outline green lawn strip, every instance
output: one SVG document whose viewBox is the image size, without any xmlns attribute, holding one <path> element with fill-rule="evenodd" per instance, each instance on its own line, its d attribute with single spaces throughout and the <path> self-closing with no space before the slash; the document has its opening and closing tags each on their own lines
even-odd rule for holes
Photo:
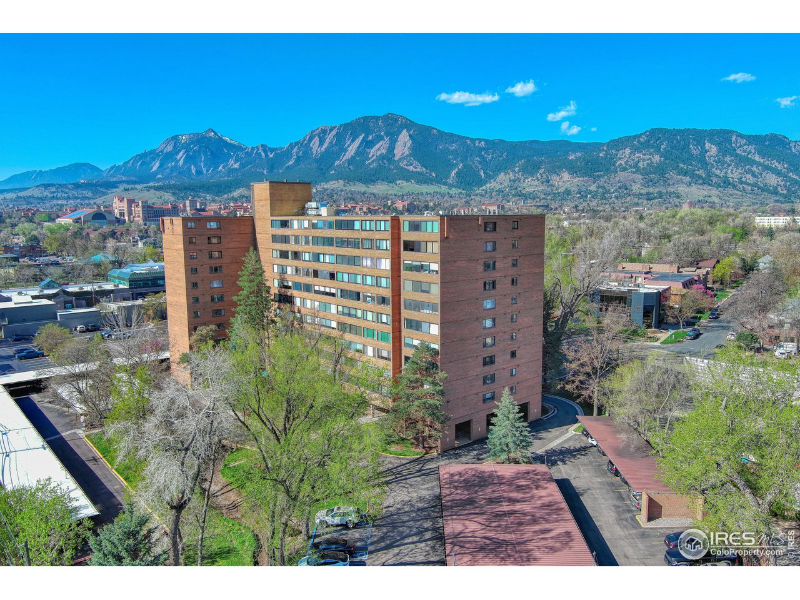
<svg viewBox="0 0 800 600">
<path fill-rule="evenodd" d="M 117 452 L 111 441 L 105 437 L 102 431 L 97 431 L 86 436 L 89 440 L 114 469 L 128 484 L 131 488 L 135 488 L 137 483 L 140 481 L 145 467 L 145 461 L 140 461 L 128 460 L 123 462 L 117 463 Z"/>
<path fill-rule="evenodd" d="M 721 290 L 714 293 L 715 299 L 718 302 L 730 296 L 732 291 L 728 290 Z"/>
<path fill-rule="evenodd" d="M 682 330 L 678 330 L 673 332 L 663 340 L 660 343 L 663 345 L 678 343 L 684 339 L 688 333 L 688 331 Z"/>
</svg>

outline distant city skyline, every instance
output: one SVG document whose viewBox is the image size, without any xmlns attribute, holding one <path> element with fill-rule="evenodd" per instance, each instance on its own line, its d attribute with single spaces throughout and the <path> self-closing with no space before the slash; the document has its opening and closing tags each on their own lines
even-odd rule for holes
<svg viewBox="0 0 800 600">
<path fill-rule="evenodd" d="M 397 113 L 424 124 L 465 136 L 517 140 L 603 141 L 657 127 L 727 128 L 751 134 L 778 133 L 800 141 L 800 79 L 796 76 L 800 49 L 797 35 L 544 35 L 0 35 L 0 52 L 4 58 L 4 92 L 0 97 L 0 179 L 22 171 L 53 168 L 76 162 L 90 162 L 104 169 L 155 146 L 171 135 L 211 129 L 247 145 L 285 146 L 318 126 L 343 123 L 360 116 Z"/>
</svg>

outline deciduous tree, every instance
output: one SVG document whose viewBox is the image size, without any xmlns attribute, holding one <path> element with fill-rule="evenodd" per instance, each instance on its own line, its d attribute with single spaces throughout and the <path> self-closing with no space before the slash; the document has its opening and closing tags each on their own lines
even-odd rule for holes
<svg viewBox="0 0 800 600">
<path fill-rule="evenodd" d="M 39 329 L 33 341 L 34 345 L 40 347 L 45 354 L 51 354 L 59 347 L 74 339 L 70 330 L 60 325 L 53 323 L 47 323 Z"/>
</svg>

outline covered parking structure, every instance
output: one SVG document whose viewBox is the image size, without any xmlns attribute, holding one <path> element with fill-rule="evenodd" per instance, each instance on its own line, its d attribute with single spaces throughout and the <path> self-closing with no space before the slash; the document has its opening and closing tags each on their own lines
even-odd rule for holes
<svg viewBox="0 0 800 600">
<path fill-rule="evenodd" d="M 641 519 L 644 524 L 663 518 L 695 519 L 700 517 L 700 505 L 697 500 L 676 493 L 663 482 L 658 471 L 658 466 L 652 455 L 653 448 L 632 430 L 619 426 L 609 417 L 578 416 L 579 421 L 618 470 L 630 489 L 631 505 L 641 510 Z"/>
<path fill-rule="evenodd" d="M 440 465 L 439 471 L 446 554 L 446 565 L 451 566 L 499 565 L 590 566 L 596 563 L 565 501 L 549 470 L 543 465 L 472 464 L 468 465 Z"/>
</svg>

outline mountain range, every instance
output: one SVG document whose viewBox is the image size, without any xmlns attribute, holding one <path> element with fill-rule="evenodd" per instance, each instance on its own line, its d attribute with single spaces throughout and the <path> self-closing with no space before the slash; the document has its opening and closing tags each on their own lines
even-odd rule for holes
<svg viewBox="0 0 800 600">
<path fill-rule="evenodd" d="M 777 134 L 751 135 L 723 129 L 655 129 L 605 142 L 541 141 L 515 141 L 470 138 L 416 123 L 396 114 L 358 118 L 342 125 L 317 127 L 302 138 L 283 147 L 247 146 L 209 129 L 204 132 L 172 136 L 150 150 L 103 170 L 84 162 L 48 171 L 29 171 L 0 181 L 0 189 L 25 188 L 48 183 L 65 184 L 84 180 L 131 185 L 182 184 L 229 180 L 242 183 L 267 179 L 305 180 L 324 186 L 411 184 L 460 193 L 506 193 L 547 194 L 568 192 L 592 195 L 672 193 L 687 197 L 700 193 L 784 202 L 800 192 L 800 143 Z"/>
</svg>

